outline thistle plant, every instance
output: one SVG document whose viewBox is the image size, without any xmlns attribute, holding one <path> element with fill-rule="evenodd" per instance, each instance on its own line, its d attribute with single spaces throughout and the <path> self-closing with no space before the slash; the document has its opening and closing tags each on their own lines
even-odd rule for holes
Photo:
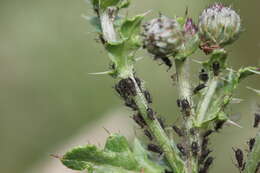
<svg viewBox="0 0 260 173">
<path fill-rule="evenodd" d="M 123 8 L 127 8 L 130 4 L 130 0 L 89 0 L 95 15 L 89 19 L 96 29 L 97 34 L 110 59 L 109 70 L 104 73 L 110 75 L 115 81 L 115 91 L 127 107 L 133 111 L 132 118 L 146 137 L 148 141 L 140 140 L 136 137 L 131 143 L 125 137 L 119 134 L 111 134 L 106 141 L 104 148 L 99 148 L 93 145 L 88 145 L 75 148 L 63 155 L 60 159 L 63 164 L 72 170 L 85 170 L 90 173 L 171 173 L 209 173 L 214 160 L 211 154 L 212 150 L 208 144 L 211 134 L 220 131 L 224 124 L 237 124 L 230 119 L 227 109 L 234 101 L 234 92 L 237 88 L 238 84 L 251 75 L 260 74 L 260 67 L 245 67 L 235 70 L 228 66 L 228 53 L 224 48 L 237 40 L 241 32 L 241 20 L 239 15 L 231 8 L 218 3 L 214 4 L 203 10 L 196 25 L 192 18 L 187 14 L 183 17 L 168 17 L 161 14 L 156 18 L 146 22 L 143 21 L 148 12 L 131 17 L 125 16 L 120 13 Z M 177 80 L 178 99 L 172 102 L 179 107 L 174 114 L 178 113 L 182 120 L 179 124 L 171 124 L 161 119 L 153 108 L 151 94 L 145 85 L 144 80 L 139 78 L 135 66 L 138 60 L 136 56 L 137 51 L 141 51 L 142 47 L 155 60 L 163 63 L 173 70 Z M 233 148 L 238 172 L 249 173 L 257 173 L 260 169 L 260 133 L 259 128 L 256 137 L 249 140 L 249 147 L 247 156 L 241 149 Z M 199 85 L 192 87 L 190 71 L 192 55 L 199 50 L 203 51 L 207 57 L 200 64 L 198 77 Z M 257 129 L 260 121 L 260 115 L 256 112 L 253 127 Z M 174 139 L 170 133 L 176 133 L 181 140 Z M 251 89 L 258 94 L 259 90 Z"/>
</svg>

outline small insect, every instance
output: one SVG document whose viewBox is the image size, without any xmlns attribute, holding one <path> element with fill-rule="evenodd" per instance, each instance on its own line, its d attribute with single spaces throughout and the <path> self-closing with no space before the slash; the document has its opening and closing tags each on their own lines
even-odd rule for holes
<svg viewBox="0 0 260 173">
<path fill-rule="evenodd" d="M 177 99 L 176 102 L 178 107 L 181 107 L 181 99 Z"/>
<path fill-rule="evenodd" d="M 211 128 L 209 131 L 208 129 L 205 133 L 204 131 L 203 138 L 209 137 L 208 136 L 210 135 L 214 132 Z"/>
<path fill-rule="evenodd" d="M 215 76 L 218 76 L 220 71 L 220 66 L 219 62 L 213 62 L 212 66 L 213 72 Z"/>
<path fill-rule="evenodd" d="M 208 138 L 204 138 L 203 137 L 201 146 L 202 150 L 206 150 L 208 145 L 209 139 Z"/>
<path fill-rule="evenodd" d="M 183 145 L 179 143 L 178 142 L 177 147 L 183 156 L 186 156 L 187 154 L 187 153 Z"/>
<path fill-rule="evenodd" d="M 255 138 L 252 138 L 247 142 L 249 146 L 249 151 L 252 151 L 253 148 L 255 143 Z"/>
<path fill-rule="evenodd" d="M 160 147 L 154 144 L 148 144 L 147 148 L 148 150 L 153 152 L 158 153 L 161 155 L 163 152 Z"/>
<path fill-rule="evenodd" d="M 150 130 L 145 129 L 144 132 L 147 137 L 151 140 L 153 140 L 153 136 L 152 135 L 149 131 Z"/>
<path fill-rule="evenodd" d="M 119 83 L 115 85 L 115 88 L 118 93 L 121 97 L 125 99 L 129 97 L 130 96 L 135 96 L 137 94 L 136 91 L 135 86 L 131 78 L 126 78 L 128 79 L 123 79 L 118 82 Z"/>
<path fill-rule="evenodd" d="M 149 91 L 145 90 L 143 93 L 147 102 L 150 104 L 152 103 L 152 98 Z"/>
<path fill-rule="evenodd" d="M 201 90 L 205 88 L 207 86 L 203 83 L 201 84 L 200 84 L 196 87 L 193 89 L 193 93 L 196 94 Z"/>
<path fill-rule="evenodd" d="M 138 114 L 134 114 L 133 117 L 134 121 L 142 128 L 144 128 L 146 125 L 146 123 L 142 116 L 141 117 L 140 113 L 136 113 Z"/>
<path fill-rule="evenodd" d="M 150 108 L 147 108 L 147 115 L 150 120 L 155 120 L 155 115 L 154 111 Z"/>
<path fill-rule="evenodd" d="M 104 38 L 102 34 L 99 34 L 99 39 L 104 46 L 107 42 Z"/>
<path fill-rule="evenodd" d="M 191 149 L 194 156 L 196 156 L 197 155 L 199 151 L 199 147 L 197 142 L 193 141 L 191 145 Z"/>
<path fill-rule="evenodd" d="M 205 162 L 204 166 L 204 170 L 208 170 L 208 169 L 213 162 L 214 158 L 212 157 L 208 157 Z"/>
<path fill-rule="evenodd" d="M 135 102 L 132 98 L 126 98 L 125 101 L 125 106 L 132 108 L 134 111 L 138 110 L 138 108 Z"/>
<path fill-rule="evenodd" d="M 233 147 L 233 149 L 235 153 L 235 157 L 237 161 L 237 165 L 238 164 L 237 166 L 240 168 L 243 168 L 243 151 L 240 149 L 234 149 Z"/>
<path fill-rule="evenodd" d="M 184 131 L 179 128 L 175 125 L 172 126 L 172 127 L 176 134 L 178 134 L 178 136 L 183 137 L 185 135 Z"/>
<path fill-rule="evenodd" d="M 203 68 L 199 74 L 199 79 L 205 83 L 208 81 L 209 77 L 207 72 L 206 72 Z"/>
<path fill-rule="evenodd" d="M 223 126 L 226 121 L 224 120 L 218 120 L 215 125 L 215 131 L 217 131 L 218 132 Z"/>
<path fill-rule="evenodd" d="M 191 107 L 189 101 L 187 99 L 183 99 L 182 101 L 181 99 L 181 108 L 183 112 L 184 112 L 186 116 L 189 116 L 190 114 Z"/>
<path fill-rule="evenodd" d="M 255 118 L 253 127 L 256 128 L 258 128 L 260 121 L 260 114 L 256 113 L 255 114 Z"/>
<path fill-rule="evenodd" d="M 172 66 L 172 62 L 171 61 L 167 56 L 163 55 L 156 55 L 154 58 L 155 60 L 160 59 L 163 63 L 169 67 L 169 70 Z"/>
<path fill-rule="evenodd" d="M 163 129 L 165 129 L 165 125 L 163 119 L 159 117 L 157 119 L 160 125 Z"/>
<path fill-rule="evenodd" d="M 204 161 L 212 151 L 213 150 L 205 149 L 207 150 L 202 150 L 202 151 L 201 155 L 199 159 L 199 162 L 201 165 Z"/>
</svg>

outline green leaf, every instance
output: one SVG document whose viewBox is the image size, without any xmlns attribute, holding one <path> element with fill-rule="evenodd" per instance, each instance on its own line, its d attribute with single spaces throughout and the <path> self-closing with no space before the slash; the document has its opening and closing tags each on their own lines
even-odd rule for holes
<svg viewBox="0 0 260 173">
<path fill-rule="evenodd" d="M 76 170 L 87 170 L 88 172 L 103 173 L 140 173 L 142 169 L 146 173 L 164 173 L 164 168 L 148 159 L 148 152 L 142 146 L 138 140 L 135 140 L 134 145 L 133 152 L 125 137 L 117 134 L 111 134 L 108 138 L 105 145 L 105 149 L 100 149 L 93 145 L 89 145 L 82 147 L 77 147 L 68 152 L 61 158 L 61 162 L 66 166 L 71 169 Z"/>
</svg>

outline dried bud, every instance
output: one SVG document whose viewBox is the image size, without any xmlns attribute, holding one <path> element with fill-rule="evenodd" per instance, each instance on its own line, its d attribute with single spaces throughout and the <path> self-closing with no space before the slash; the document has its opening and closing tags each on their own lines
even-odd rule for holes
<svg viewBox="0 0 260 173">
<path fill-rule="evenodd" d="M 229 7 L 225 7 L 224 5 L 217 3 L 204 10 L 199 18 L 199 31 L 200 37 L 203 42 L 202 48 L 205 52 L 207 50 L 225 46 L 226 45 L 231 43 L 237 39 L 241 30 L 241 22 L 240 17 L 234 10 Z"/>
<path fill-rule="evenodd" d="M 181 46 L 183 38 L 181 26 L 175 19 L 171 19 L 165 16 L 160 15 L 158 18 L 153 19 L 144 25 L 144 31 L 143 35 L 144 37 L 144 45 L 148 52 L 156 56 L 169 55 L 175 54 L 178 52 L 178 48 Z"/>
</svg>

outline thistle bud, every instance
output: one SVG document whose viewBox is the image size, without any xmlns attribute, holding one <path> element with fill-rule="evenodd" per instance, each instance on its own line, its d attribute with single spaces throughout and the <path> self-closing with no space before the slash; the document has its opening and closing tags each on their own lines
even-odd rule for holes
<svg viewBox="0 0 260 173">
<path fill-rule="evenodd" d="M 182 34 L 182 30 L 180 25 L 175 19 L 171 19 L 167 17 L 161 15 L 157 18 L 153 19 L 144 25 L 144 31 L 143 35 L 144 39 L 144 45 L 148 52 L 156 56 L 164 56 L 168 55 L 175 54 L 178 52 L 178 47 L 180 47 L 182 43 L 183 38 Z"/>
<path fill-rule="evenodd" d="M 241 30 L 241 22 L 240 17 L 234 10 L 229 7 L 225 7 L 224 5 L 217 3 L 204 10 L 199 18 L 199 34 L 201 39 L 203 43 L 202 48 L 205 52 L 208 49 L 212 49 L 222 47 L 231 43 L 237 39 Z"/>
</svg>

